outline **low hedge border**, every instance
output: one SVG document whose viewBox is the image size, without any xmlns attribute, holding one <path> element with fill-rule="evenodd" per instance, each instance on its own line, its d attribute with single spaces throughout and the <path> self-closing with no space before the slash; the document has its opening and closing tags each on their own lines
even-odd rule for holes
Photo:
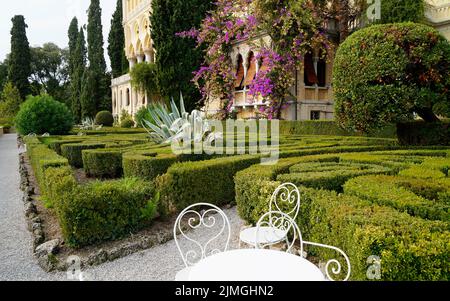
<svg viewBox="0 0 450 301">
<path fill-rule="evenodd" d="M 373 255 L 381 257 L 382 263 L 381 280 L 447 280 L 450 276 L 450 265 L 447 259 L 450 254 L 450 245 L 446 242 L 450 239 L 449 224 L 439 221 L 428 221 L 399 212 L 393 208 L 378 206 L 353 196 L 339 194 L 329 191 L 321 191 L 304 187 L 300 187 L 302 199 L 301 206 L 301 212 L 298 222 L 305 240 L 328 244 L 342 248 L 349 256 L 352 266 L 351 280 L 367 280 L 368 258 Z M 255 182 L 251 188 L 252 193 L 247 191 L 247 195 L 238 193 L 246 190 L 249 174 L 254 174 L 258 168 L 251 168 L 238 173 L 236 185 L 238 210 L 242 218 L 253 224 L 267 211 L 270 197 L 280 182 L 272 181 L 267 178 L 270 172 Z M 307 248 L 309 255 L 325 260 L 336 258 L 337 254 L 318 248 Z M 246 198 L 249 194 L 253 194 L 249 203 Z M 285 168 L 290 162 L 283 162 Z M 273 167 L 272 172 L 277 169 Z"/>
<path fill-rule="evenodd" d="M 416 216 L 432 220 L 440 220 L 450 222 L 450 204 L 447 205 L 440 202 L 429 200 L 417 195 L 410 191 L 400 186 L 395 185 L 395 181 L 389 181 L 390 177 L 380 176 L 364 176 L 352 179 L 344 185 L 344 193 L 362 198 L 378 204 L 392 207 L 398 210 L 406 212 L 413 216 Z"/>
<path fill-rule="evenodd" d="M 101 143 L 88 143 L 90 144 L 84 143 L 77 143 L 73 144 L 63 144 L 61 147 L 61 152 L 63 157 L 67 158 L 70 165 L 76 168 L 82 168 L 83 166 L 82 150 L 87 150 L 105 148 L 107 144 Z"/>
<path fill-rule="evenodd" d="M 133 177 L 140 178 L 145 180 L 152 181 L 158 176 L 162 175 L 167 172 L 170 166 L 181 160 L 178 156 L 171 154 L 159 154 L 155 152 L 149 151 L 141 151 L 139 152 L 132 152 L 123 154 L 123 161 L 122 163 L 124 175 L 126 177 Z"/>
</svg>

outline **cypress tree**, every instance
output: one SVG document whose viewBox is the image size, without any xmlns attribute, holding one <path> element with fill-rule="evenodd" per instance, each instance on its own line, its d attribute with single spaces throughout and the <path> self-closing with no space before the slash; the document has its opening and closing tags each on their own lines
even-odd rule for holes
<svg viewBox="0 0 450 301">
<path fill-rule="evenodd" d="M 31 74 L 31 56 L 29 44 L 26 34 L 26 30 L 27 26 L 24 17 L 20 15 L 17 15 L 12 18 L 13 25 L 11 31 L 11 53 L 9 59 L 8 81 L 9 81 L 19 90 L 22 100 L 31 93 L 31 89 L 29 81 L 29 78 Z"/>
<path fill-rule="evenodd" d="M 85 37 L 83 28 L 80 28 L 74 53 L 74 71 L 72 75 L 71 82 L 71 107 L 73 115 L 76 122 L 81 122 L 81 93 L 83 77 L 86 67 L 86 52 L 87 54 Z"/>
<path fill-rule="evenodd" d="M 74 57 L 77 45 L 78 38 L 79 34 L 78 27 L 78 21 L 76 17 L 74 17 L 71 22 L 68 30 L 69 44 L 69 74 L 71 78 L 72 78 L 74 70 Z"/>
<path fill-rule="evenodd" d="M 124 31 L 122 23 L 123 16 L 123 12 L 122 1 L 118 0 L 117 3 L 116 10 L 113 15 L 111 23 L 111 28 L 108 39 L 108 52 L 110 59 L 111 63 L 112 75 L 115 78 L 120 76 L 124 74 L 128 71 L 128 62 L 124 51 L 125 45 L 125 38 Z"/>
<path fill-rule="evenodd" d="M 203 60 L 203 49 L 196 48 L 196 44 L 194 39 L 182 38 L 176 36 L 177 33 L 196 27 L 197 29 L 204 18 L 208 10 L 212 8 L 213 1 L 197 0 L 186 1 L 184 0 L 154 0 L 152 3 L 153 12 L 150 18 L 152 36 L 156 52 L 157 78 L 161 94 L 165 97 L 177 97 L 182 91 L 185 101 L 187 110 L 192 110 L 199 106 L 201 96 L 197 88 L 191 81 L 193 77 L 192 73 L 199 68 Z"/>
<path fill-rule="evenodd" d="M 110 87 L 110 78 L 106 73 L 106 64 L 104 54 L 104 45 L 102 29 L 101 14 L 102 11 L 100 5 L 99 0 L 91 0 L 88 12 L 87 38 L 88 46 L 88 56 L 90 73 L 89 77 L 97 83 L 97 87 L 93 90 L 86 87 L 82 87 L 87 94 L 89 90 L 93 95 L 89 95 L 89 99 L 94 102 L 92 105 L 95 109 L 94 111 L 111 110 Z"/>
<path fill-rule="evenodd" d="M 99 79 L 95 71 L 89 67 L 86 68 L 82 78 L 82 86 L 80 98 L 81 108 L 81 118 L 84 119 L 88 117 L 93 119 L 98 110 L 97 108 L 97 104 L 95 96 L 99 85 Z"/>
</svg>

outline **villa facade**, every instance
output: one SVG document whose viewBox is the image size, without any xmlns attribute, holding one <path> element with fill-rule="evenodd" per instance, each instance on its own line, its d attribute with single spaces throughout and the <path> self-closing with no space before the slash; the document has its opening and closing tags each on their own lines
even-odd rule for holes
<svg viewBox="0 0 450 301">
<path fill-rule="evenodd" d="M 323 59 L 317 50 L 305 57 L 304 67 L 296 72 L 296 84 L 291 88 L 292 99 L 288 100 L 289 105 L 283 110 L 282 118 L 288 120 L 309 120 L 334 119 L 334 109 L 332 81 L 333 59 L 334 53 L 328 53 L 328 59 Z M 255 99 L 248 95 L 248 87 L 258 72 L 265 67 L 254 58 L 259 54 L 254 49 L 254 45 L 260 43 L 266 44 L 271 42 L 267 36 L 261 36 L 252 41 L 244 41 L 235 44 L 231 55 L 232 63 L 236 71 L 235 96 L 235 107 L 238 118 L 254 118 L 261 107 L 266 105 L 264 99 Z M 151 0 L 123 0 L 123 22 L 126 44 L 125 50 L 131 69 L 136 63 L 145 62 L 154 62 L 155 55 L 150 34 L 149 17 L 151 13 Z M 112 80 L 113 115 L 119 116 L 123 109 L 133 116 L 142 107 L 147 105 L 148 100 L 146 96 L 132 88 L 129 74 Z M 427 0 L 426 18 L 428 23 L 439 30 L 450 41 L 450 0 Z M 204 108 L 207 114 L 212 115 L 222 108 L 221 100 L 216 99 L 208 102 Z M 333 35 L 334 23 L 326 24 L 329 33 Z"/>
</svg>

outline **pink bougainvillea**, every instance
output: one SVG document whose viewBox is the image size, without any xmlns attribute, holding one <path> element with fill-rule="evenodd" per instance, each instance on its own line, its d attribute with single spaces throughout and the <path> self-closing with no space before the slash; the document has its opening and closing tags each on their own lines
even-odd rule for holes
<svg viewBox="0 0 450 301">
<path fill-rule="evenodd" d="M 195 38 L 199 46 L 206 46 L 204 64 L 199 70 L 195 72 L 193 81 L 197 83 L 204 97 L 218 97 L 224 101 L 223 118 L 229 117 L 234 107 L 234 87 L 236 79 L 236 74 L 231 59 L 231 53 L 234 43 L 244 40 L 248 40 L 262 33 L 269 35 L 273 43 L 273 48 L 261 45 L 253 45 L 253 51 L 258 54 L 255 59 L 262 63 L 264 67 L 256 76 L 249 88 L 249 94 L 256 98 L 260 96 L 267 100 L 270 105 L 261 108 L 260 112 L 270 119 L 280 117 L 281 110 L 286 106 L 286 100 L 289 96 L 289 90 L 295 82 L 295 72 L 302 66 L 305 53 L 315 48 L 321 48 L 326 51 L 331 47 L 320 28 L 321 23 L 314 11 L 315 7 L 312 0 L 217 0 L 215 9 L 204 19 L 199 29 L 193 29 L 176 35 L 182 37 Z"/>
</svg>

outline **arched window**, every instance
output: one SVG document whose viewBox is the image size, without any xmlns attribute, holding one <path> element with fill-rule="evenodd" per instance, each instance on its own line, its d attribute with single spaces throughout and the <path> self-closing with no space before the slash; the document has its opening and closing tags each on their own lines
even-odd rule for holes
<svg viewBox="0 0 450 301">
<path fill-rule="evenodd" d="M 253 52 L 252 51 L 249 55 L 248 62 L 248 68 L 247 75 L 245 81 L 244 86 L 247 87 L 252 83 L 256 76 L 257 67 L 256 69 L 256 67 L 257 63 L 256 58 Z"/>
<path fill-rule="evenodd" d="M 146 98 L 145 95 L 142 99 L 142 105 L 144 105 L 145 107 L 146 103 Z"/>
<path fill-rule="evenodd" d="M 130 106 L 131 102 L 130 104 L 130 89 L 127 89 L 126 92 L 126 106 Z"/>
<path fill-rule="evenodd" d="M 245 72 L 243 62 L 244 62 L 242 57 L 243 56 L 239 55 L 238 60 L 238 65 L 236 74 L 235 89 L 236 91 L 243 90 L 244 86 L 244 82 Z"/>
</svg>

